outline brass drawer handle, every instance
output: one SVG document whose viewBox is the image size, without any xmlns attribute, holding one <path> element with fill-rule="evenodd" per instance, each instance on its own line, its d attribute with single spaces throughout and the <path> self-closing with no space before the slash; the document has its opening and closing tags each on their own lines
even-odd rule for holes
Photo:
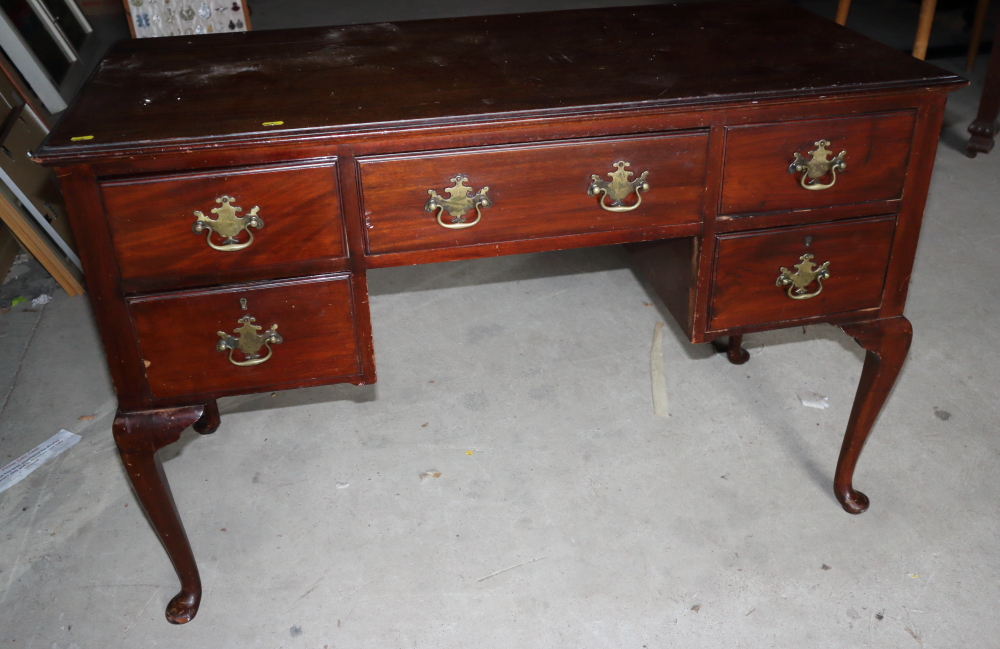
<svg viewBox="0 0 1000 649">
<path fill-rule="evenodd" d="M 597 174 L 592 174 L 592 182 L 587 191 L 588 196 L 596 196 L 600 193 L 600 204 L 603 209 L 612 212 L 624 212 L 636 209 L 641 203 L 641 192 L 649 192 L 650 186 L 647 181 L 648 171 L 643 172 L 637 180 L 628 180 L 634 173 L 624 168 L 631 166 L 630 162 L 624 161 L 619 161 L 613 164 L 618 169 L 607 174 L 611 179 L 610 183 L 600 179 Z M 625 205 L 623 200 L 633 193 L 636 193 L 637 200 L 634 205 Z M 605 196 L 611 199 L 610 205 L 605 203 Z"/>
<path fill-rule="evenodd" d="M 842 151 L 832 159 L 828 157 L 833 153 L 825 148 L 830 145 L 829 141 L 821 139 L 813 144 L 818 148 L 809 152 L 811 159 L 806 158 L 797 152 L 793 154 L 794 160 L 787 169 L 790 174 L 801 173 L 800 183 L 803 188 L 810 190 L 821 190 L 829 188 L 835 184 L 837 171 L 842 172 L 846 171 L 846 163 L 844 159 L 847 151 Z M 831 181 L 827 184 L 817 182 L 828 174 L 832 175 Z"/>
<path fill-rule="evenodd" d="M 263 328 L 254 324 L 255 318 L 247 315 L 238 320 L 242 325 L 233 331 L 238 337 L 231 336 L 222 331 L 216 332 L 220 339 L 216 346 L 218 352 L 224 352 L 229 351 L 229 361 L 236 366 L 245 367 L 259 365 L 267 361 L 273 354 L 270 344 L 279 344 L 283 342 L 283 337 L 277 333 L 278 324 L 272 324 L 262 337 L 257 332 Z M 237 349 L 244 355 L 245 360 L 239 361 L 234 359 L 233 354 Z M 262 346 L 267 348 L 267 355 L 261 358 L 259 353 Z M 241 298 L 240 302 L 243 310 L 247 310 L 245 298 Z"/>
<path fill-rule="evenodd" d="M 493 204 L 487 194 L 489 187 L 483 187 L 474 194 L 470 196 L 472 189 L 464 184 L 469 178 L 463 174 L 459 174 L 449 180 L 455 184 L 444 190 L 450 197 L 445 199 L 432 189 L 426 190 L 430 197 L 423 208 L 428 212 L 438 211 L 437 221 L 440 226 L 450 229 L 462 229 L 471 227 L 477 224 L 482 216 L 481 208 L 489 207 Z M 474 207 L 477 213 L 475 220 L 467 222 L 465 216 Z M 448 212 L 452 219 L 450 223 L 446 223 L 442 218 L 444 210 Z"/>
<path fill-rule="evenodd" d="M 784 267 L 780 267 L 780 274 L 775 283 L 779 287 L 788 286 L 787 296 L 797 300 L 808 299 L 819 295 L 823 289 L 823 280 L 830 278 L 829 266 L 830 262 L 828 261 L 817 267 L 812 261 L 814 254 L 807 253 L 800 257 L 800 263 L 793 266 L 797 271 L 793 273 Z M 807 287 L 814 281 L 818 284 L 818 288 L 813 292 L 807 292 Z"/>
<path fill-rule="evenodd" d="M 261 218 L 257 214 L 259 207 L 253 207 L 247 215 L 242 217 L 236 215 L 243 209 L 231 204 L 235 199 L 225 195 L 215 200 L 222 206 L 211 210 L 218 218 L 207 217 L 200 211 L 193 211 L 197 219 L 192 226 L 192 231 L 197 234 L 207 231 L 207 243 L 213 249 L 226 252 L 242 250 L 253 243 L 254 236 L 250 228 L 262 228 L 264 224 Z M 249 238 L 246 242 L 238 243 L 236 238 L 243 230 L 247 231 Z M 221 244 L 215 244 L 212 240 L 213 232 L 224 239 Z"/>
</svg>

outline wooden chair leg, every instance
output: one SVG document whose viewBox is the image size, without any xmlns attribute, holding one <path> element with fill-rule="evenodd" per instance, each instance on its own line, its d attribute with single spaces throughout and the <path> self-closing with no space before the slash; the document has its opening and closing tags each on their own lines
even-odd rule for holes
<svg viewBox="0 0 1000 649">
<path fill-rule="evenodd" d="M 851 0 L 839 0 L 836 12 L 835 22 L 841 25 L 845 25 L 850 8 Z"/>
<path fill-rule="evenodd" d="M 978 0 L 977 3 L 973 24 L 970 35 L 970 46 L 967 54 L 966 67 L 966 72 L 971 72 L 974 66 L 975 62 L 981 42 L 982 33 L 983 33 L 990 0 Z"/>
<path fill-rule="evenodd" d="M 742 346 L 743 335 L 733 335 L 728 338 L 728 343 L 722 343 L 722 339 L 715 340 L 712 344 L 715 349 L 720 353 L 725 352 L 729 361 L 733 364 L 740 365 L 746 363 L 749 359 L 749 354 Z"/>
<path fill-rule="evenodd" d="M 853 476 L 856 465 L 866 440 L 896 380 L 908 352 L 912 337 L 912 329 L 908 319 L 900 317 L 842 326 L 843 330 L 857 341 L 867 352 L 857 393 L 847 427 L 834 479 L 834 493 L 846 512 L 860 514 L 869 508 L 869 497 L 853 488 Z"/>
<path fill-rule="evenodd" d="M 921 4 L 917 31 L 913 48 L 913 56 L 918 59 L 924 60 L 925 58 L 934 16 L 937 0 L 923 0 Z"/>
<path fill-rule="evenodd" d="M 921 60 L 925 58 L 934 16 L 937 0 L 922 0 L 919 17 L 917 30 L 913 48 L 913 56 Z M 845 25 L 850 8 L 851 0 L 839 0 L 836 12 L 835 21 L 841 25 Z M 980 5 L 988 4 L 989 0 L 979 0 Z M 985 6 L 983 10 L 983 20 L 985 20 Z M 974 48 L 978 49 L 978 39 Z M 977 19 L 980 7 L 977 7 Z M 980 26 L 979 33 L 983 30 Z"/>
<path fill-rule="evenodd" d="M 975 157 L 977 153 L 989 153 L 994 145 L 994 136 L 998 130 L 997 118 L 1000 113 L 1000 40 L 1000 21 L 998 23 L 994 37 L 995 46 L 990 55 L 978 111 L 976 118 L 967 129 L 971 136 L 966 148 L 966 154 L 970 157 Z"/>
<path fill-rule="evenodd" d="M 194 618 L 199 607 L 202 591 L 198 569 L 157 452 L 161 448 L 178 440 L 182 431 L 202 418 L 204 413 L 202 406 L 184 408 L 124 413 L 119 411 L 113 425 L 113 433 L 121 457 L 134 491 L 152 526 L 164 547 L 181 582 L 181 591 L 169 601 L 165 614 L 168 621 L 175 624 L 183 624 Z"/>
</svg>

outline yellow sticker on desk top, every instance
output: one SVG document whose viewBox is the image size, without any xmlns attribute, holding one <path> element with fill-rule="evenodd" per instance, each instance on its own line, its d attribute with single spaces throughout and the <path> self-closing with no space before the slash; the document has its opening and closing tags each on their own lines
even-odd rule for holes
<svg viewBox="0 0 1000 649">
<path fill-rule="evenodd" d="M 82 136 L 70 137 L 71 141 L 75 142 L 80 141 L 85 141 L 94 139 L 94 135 L 84 135 L 86 136 Z"/>
<path fill-rule="evenodd" d="M 264 126 L 279 126 L 284 124 L 284 122 L 282 121 L 268 121 L 270 122 L 265 122 L 261 124 Z"/>
</svg>

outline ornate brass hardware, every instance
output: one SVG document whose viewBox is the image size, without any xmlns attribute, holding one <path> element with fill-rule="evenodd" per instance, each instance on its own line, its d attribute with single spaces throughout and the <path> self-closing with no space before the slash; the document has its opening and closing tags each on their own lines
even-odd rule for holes
<svg viewBox="0 0 1000 649">
<path fill-rule="evenodd" d="M 623 161 L 613 163 L 617 170 L 607 174 L 611 179 L 610 183 L 600 179 L 598 175 L 592 175 L 592 182 L 586 193 L 591 196 L 601 195 L 599 203 L 603 209 L 613 212 L 622 212 L 634 210 L 641 204 L 641 192 L 649 192 L 650 186 L 647 181 L 648 171 L 643 172 L 637 180 L 628 180 L 634 173 L 625 169 L 630 166 L 630 162 Z M 623 200 L 633 193 L 636 193 L 637 201 L 632 205 L 625 205 Z M 605 196 L 611 199 L 610 205 L 605 202 Z"/>
<path fill-rule="evenodd" d="M 794 160 L 787 169 L 790 174 L 801 173 L 800 183 L 803 188 L 810 190 L 822 190 L 833 186 L 836 181 L 836 172 L 845 172 L 846 168 L 845 156 L 847 151 L 842 151 L 832 159 L 828 157 L 833 153 L 825 148 L 830 145 L 829 141 L 822 139 L 814 143 L 817 149 L 809 152 L 811 159 L 806 158 L 797 152 L 793 154 Z M 831 180 L 827 185 L 817 182 L 828 174 L 832 176 Z"/>
<path fill-rule="evenodd" d="M 489 187 L 483 187 L 474 194 L 470 196 L 472 189 L 464 184 L 469 179 L 465 175 L 459 174 L 449 180 L 455 185 L 444 190 L 450 197 L 445 199 L 432 189 L 426 190 L 430 196 L 425 205 L 425 211 L 429 212 L 438 211 L 437 221 L 440 226 L 450 229 L 463 229 L 476 225 L 482 217 L 481 208 L 489 207 L 493 204 L 487 194 Z M 467 222 L 465 216 L 474 207 L 477 213 L 475 220 Z M 442 216 L 444 211 L 448 212 L 452 219 L 450 223 L 443 222 Z"/>
<path fill-rule="evenodd" d="M 780 267 L 780 274 L 775 284 L 780 287 L 788 286 L 787 294 L 790 298 L 799 300 L 812 298 L 821 293 L 823 289 L 823 280 L 830 278 L 829 266 L 830 262 L 828 261 L 817 267 L 812 261 L 814 254 L 807 253 L 800 257 L 800 263 L 792 266 L 797 270 L 793 273 L 784 267 Z M 818 288 L 812 293 L 807 292 L 807 287 L 814 281 L 818 284 Z"/>
<path fill-rule="evenodd" d="M 191 230 L 198 235 L 207 230 L 207 243 L 213 249 L 221 251 L 236 251 L 244 249 L 253 243 L 254 236 L 250 228 L 262 228 L 264 224 L 261 218 L 257 214 L 259 207 L 253 207 L 247 215 L 242 217 L 236 215 L 243 209 L 231 204 L 235 199 L 225 195 L 215 200 L 222 206 L 211 210 L 218 218 L 207 217 L 200 211 L 193 211 L 196 218 Z M 246 242 L 239 243 L 236 238 L 243 229 L 247 231 L 249 238 Z M 212 238 L 213 231 L 225 240 L 219 245 L 213 243 Z"/>
<path fill-rule="evenodd" d="M 254 324 L 255 318 L 247 315 L 238 320 L 242 325 L 232 331 L 239 337 L 232 336 L 222 331 L 216 332 L 220 339 L 216 346 L 219 353 L 229 351 L 229 361 L 236 366 L 244 367 L 262 364 L 270 358 L 273 352 L 270 345 L 283 343 L 283 337 L 277 333 L 278 324 L 272 324 L 262 337 L 257 332 L 263 328 Z M 238 349 L 244 356 L 244 361 L 235 360 L 233 354 Z M 240 303 L 243 310 L 247 310 L 246 299 L 241 297 Z M 260 357 L 260 351 L 261 347 L 266 347 L 267 353 L 265 357 Z"/>
</svg>

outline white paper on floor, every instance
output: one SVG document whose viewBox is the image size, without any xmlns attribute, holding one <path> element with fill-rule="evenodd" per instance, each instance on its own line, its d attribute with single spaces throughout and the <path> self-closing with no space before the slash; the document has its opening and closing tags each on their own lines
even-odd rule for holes
<svg viewBox="0 0 1000 649">
<path fill-rule="evenodd" d="M 800 392 L 798 396 L 803 406 L 821 409 L 826 409 L 830 407 L 828 400 L 828 397 L 809 391 Z"/>
<path fill-rule="evenodd" d="M 22 480 L 47 460 L 56 456 L 75 445 L 82 437 L 66 430 L 61 430 L 60 432 L 0 469 L 0 493 Z"/>
</svg>

